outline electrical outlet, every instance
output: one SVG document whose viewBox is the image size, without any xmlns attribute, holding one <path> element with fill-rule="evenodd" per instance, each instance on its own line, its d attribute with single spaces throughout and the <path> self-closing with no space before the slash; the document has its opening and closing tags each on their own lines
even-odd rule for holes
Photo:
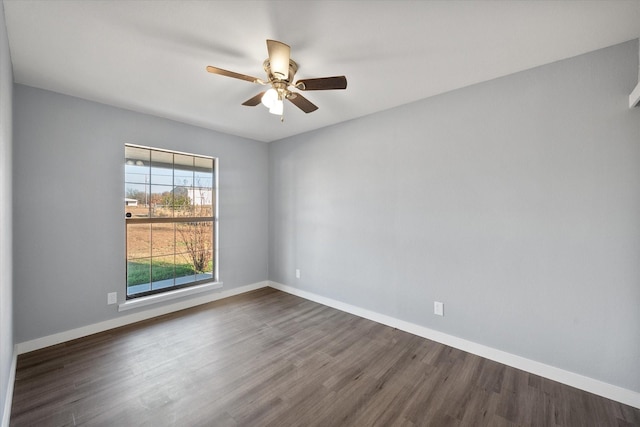
<svg viewBox="0 0 640 427">
<path fill-rule="evenodd" d="M 296 269 L 295 271 L 295 275 L 297 279 L 300 279 L 301 277 L 301 273 L 300 269 Z"/>
<path fill-rule="evenodd" d="M 107 304 L 109 305 L 116 304 L 117 302 L 117 292 L 110 292 L 112 293 L 108 293 L 108 299 Z"/>
<path fill-rule="evenodd" d="M 434 313 L 435 315 L 444 316 L 444 305 L 442 302 L 434 301 Z"/>
</svg>

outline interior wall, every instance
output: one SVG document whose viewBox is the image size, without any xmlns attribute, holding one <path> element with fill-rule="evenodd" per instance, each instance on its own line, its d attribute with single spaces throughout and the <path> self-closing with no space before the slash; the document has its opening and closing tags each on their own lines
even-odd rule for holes
<svg viewBox="0 0 640 427">
<path fill-rule="evenodd" d="M 640 109 L 628 109 L 628 95 L 637 83 L 638 41 L 633 41 L 490 81 L 341 124 L 270 144 L 270 233 L 269 270 L 270 280 L 433 329 L 640 393 L 640 182 Z M 433 314 L 433 301 L 444 302 L 444 318 Z"/>
<path fill-rule="evenodd" d="M 133 312 L 117 313 L 117 305 L 107 305 L 107 292 L 118 292 L 119 300 L 123 302 L 125 286 L 124 143 L 130 143 L 219 157 L 219 220 L 220 278 L 226 290 L 267 280 L 268 148 L 266 144 L 26 86 L 15 85 L 14 160 L 14 228 L 16 237 L 14 258 L 15 286 L 15 341 L 19 343 L 103 321 Z"/>
<path fill-rule="evenodd" d="M 4 407 L 10 388 L 11 368 L 13 357 L 13 316 L 12 273 L 12 181 L 11 173 L 12 143 L 12 98 L 13 76 L 3 8 L 0 3 L 0 412 L 0 422 L 5 419 Z"/>
<path fill-rule="evenodd" d="M 12 271 L 13 262 L 12 251 L 12 122 L 13 75 L 4 15 L 3 6 L 0 2 L 0 425 L 5 418 L 4 408 L 8 392 L 12 387 L 10 383 L 11 377 L 11 367 L 13 359 L 13 299 L 12 290 L 13 286 Z"/>
</svg>

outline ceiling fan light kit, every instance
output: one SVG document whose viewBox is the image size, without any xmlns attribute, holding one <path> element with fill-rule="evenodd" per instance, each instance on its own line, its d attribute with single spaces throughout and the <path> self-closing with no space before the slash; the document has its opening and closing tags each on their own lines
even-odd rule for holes
<svg viewBox="0 0 640 427">
<path fill-rule="evenodd" d="M 298 64 L 290 58 L 290 47 L 282 42 L 267 39 L 267 49 L 269 57 L 263 62 L 263 67 L 267 75 L 267 81 L 258 78 L 234 72 L 211 66 L 206 67 L 208 72 L 251 82 L 257 84 L 270 86 L 269 89 L 254 96 L 242 104 L 246 106 L 255 106 L 261 103 L 268 108 L 270 113 L 280 115 L 283 121 L 284 99 L 288 100 L 307 114 L 319 108 L 300 94 L 290 90 L 295 89 L 302 91 L 346 89 L 347 81 L 345 76 L 339 76 L 309 79 L 305 79 L 292 83 L 295 75 L 298 70 Z"/>
<path fill-rule="evenodd" d="M 265 92 L 261 99 L 261 103 L 266 106 L 271 114 L 282 115 L 284 106 L 283 108 L 284 103 L 281 94 L 273 88 L 271 88 Z"/>
</svg>

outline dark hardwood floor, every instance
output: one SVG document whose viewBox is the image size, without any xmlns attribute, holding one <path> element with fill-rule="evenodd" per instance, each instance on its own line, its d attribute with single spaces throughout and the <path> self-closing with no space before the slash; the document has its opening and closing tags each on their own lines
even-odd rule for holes
<svg viewBox="0 0 640 427">
<path fill-rule="evenodd" d="M 448 347 L 392 328 L 268 288 L 25 354 L 18 357 L 11 426 L 52 426 L 75 425 L 119 426 L 472 426 L 640 426 L 640 410 Z"/>
</svg>

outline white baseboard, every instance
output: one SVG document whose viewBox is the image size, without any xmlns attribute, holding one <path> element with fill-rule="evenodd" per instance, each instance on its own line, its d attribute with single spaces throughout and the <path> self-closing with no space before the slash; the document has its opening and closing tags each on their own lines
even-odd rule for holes
<svg viewBox="0 0 640 427">
<path fill-rule="evenodd" d="M 2 427 L 8 426 L 15 374 L 17 355 L 25 353 L 111 329 L 225 298 L 269 286 L 275 289 L 389 326 L 504 364 L 519 369 L 640 409 L 640 393 L 555 367 L 447 334 L 422 326 L 348 304 L 276 282 L 265 281 L 207 295 L 135 313 L 36 339 L 16 344 L 9 382 L 8 396 L 4 403 L 5 411 L 2 421 Z"/>
<path fill-rule="evenodd" d="M 12 406 L 12 401 L 15 379 L 16 370 L 17 362 L 17 346 L 14 346 L 13 356 L 8 379 L 7 390 L 2 414 L 2 419 L 0 423 L 0 426 L 4 427 L 8 427 L 10 422 L 10 417 Z"/>
<path fill-rule="evenodd" d="M 262 288 L 268 286 L 268 282 L 264 281 L 252 284 L 218 292 L 214 292 L 194 298 L 126 315 L 105 321 L 58 333 L 28 341 L 20 343 L 16 345 L 18 355 L 86 336 L 112 329 L 184 309 Z"/>
<path fill-rule="evenodd" d="M 447 334 L 422 326 L 348 304 L 276 282 L 269 282 L 270 287 L 361 317 L 423 337 L 500 363 L 565 384 L 640 409 L 640 393 L 594 379 L 516 355 Z"/>
</svg>

